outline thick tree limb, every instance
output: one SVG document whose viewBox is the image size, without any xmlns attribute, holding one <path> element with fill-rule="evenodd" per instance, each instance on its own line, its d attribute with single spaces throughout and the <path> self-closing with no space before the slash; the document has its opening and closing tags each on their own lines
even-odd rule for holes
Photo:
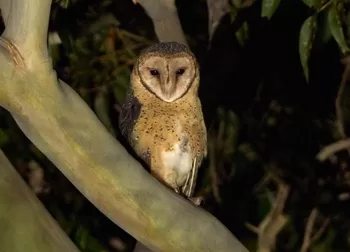
<svg viewBox="0 0 350 252">
<path fill-rule="evenodd" d="M 47 211 L 13 167 L 0 149 L 0 231 L 0 251 L 16 252 L 29 251 L 45 251 L 60 252 L 64 251 L 77 252 L 79 251 L 65 233 Z"/>
<path fill-rule="evenodd" d="M 155 32 L 160 42 L 173 41 L 184 44 L 188 46 L 187 41 L 182 28 L 175 4 L 175 0 L 133 0 L 134 3 L 138 3 L 144 8 L 146 12 L 152 20 L 154 25 Z"/>
<path fill-rule="evenodd" d="M 9 111 L 25 134 L 95 206 L 114 222 L 152 250 L 173 252 L 178 251 L 247 251 L 227 229 L 213 216 L 182 198 L 150 176 L 137 161 L 131 157 L 116 139 L 112 137 L 90 109 L 74 90 L 63 82 L 59 82 L 47 56 L 47 48 L 41 46 L 49 18 L 48 11 L 50 0 L 11 0 L 12 5 L 21 10 L 10 8 L 16 16 L 7 20 L 8 27 L 4 34 L 11 42 L 3 42 L 3 47 L 0 51 L 0 104 Z M 35 27 L 36 31 L 24 30 Z M 34 38 L 31 32 L 40 37 Z M 16 30 L 16 23 L 20 29 Z M 10 44 L 14 38 L 14 44 Z M 11 17 L 12 12 L 7 15 Z"/>
<path fill-rule="evenodd" d="M 227 0 L 207 0 L 208 14 L 208 26 L 209 40 L 210 42 L 213 37 L 214 33 L 222 18 L 225 15 L 229 12 L 229 1 Z"/>
<path fill-rule="evenodd" d="M 6 29 L 2 35 L 2 37 L 6 38 L 12 42 L 16 47 L 21 48 L 21 53 L 25 60 L 28 70 L 32 68 L 36 63 L 38 61 L 44 58 L 48 60 L 47 40 L 48 22 L 42 22 L 42 20 L 48 20 L 50 15 L 51 1 L 34 0 L 28 1 L 25 0 L 21 1 L 16 0 L 12 1 L 6 0 L 0 0 L 1 8 L 3 10 Z"/>
<path fill-rule="evenodd" d="M 6 20 L 8 19 L 9 10 L 11 5 L 11 2 L 9 1 L 2 0 L 0 1 L 1 5 L 1 14 L 2 18 L 6 24 Z"/>
</svg>

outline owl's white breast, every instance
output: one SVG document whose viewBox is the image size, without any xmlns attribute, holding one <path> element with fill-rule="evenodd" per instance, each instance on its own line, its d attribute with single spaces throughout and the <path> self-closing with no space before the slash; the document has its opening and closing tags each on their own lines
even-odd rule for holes
<svg viewBox="0 0 350 252">
<path fill-rule="evenodd" d="M 192 158 L 191 151 L 183 152 L 181 148 L 180 147 L 180 143 L 174 145 L 174 147 L 172 151 L 164 151 L 163 154 L 163 161 L 164 167 L 168 168 L 169 169 L 174 169 L 178 171 L 179 173 L 183 174 L 187 174 L 191 171 L 192 165 Z"/>
<path fill-rule="evenodd" d="M 192 152 L 191 147 L 188 142 L 187 136 L 182 134 L 182 128 L 181 124 L 179 120 L 175 121 L 177 125 L 176 130 L 177 134 L 181 136 L 181 141 L 174 144 L 172 151 L 164 151 L 162 154 L 162 158 L 163 164 L 165 169 L 175 170 L 178 175 L 177 182 L 181 184 L 185 182 L 187 176 L 190 172 L 192 168 Z"/>
</svg>

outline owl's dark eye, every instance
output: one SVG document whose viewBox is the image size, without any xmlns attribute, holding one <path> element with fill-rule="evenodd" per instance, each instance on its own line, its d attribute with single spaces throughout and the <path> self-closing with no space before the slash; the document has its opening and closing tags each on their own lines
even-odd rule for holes
<svg viewBox="0 0 350 252">
<path fill-rule="evenodd" d="M 181 69 L 176 70 L 176 75 L 180 75 L 184 74 L 185 70 L 184 68 L 179 68 Z"/>
<path fill-rule="evenodd" d="M 158 76 L 159 75 L 159 71 L 157 70 L 152 69 L 151 71 L 150 69 L 150 74 L 153 76 Z"/>
</svg>

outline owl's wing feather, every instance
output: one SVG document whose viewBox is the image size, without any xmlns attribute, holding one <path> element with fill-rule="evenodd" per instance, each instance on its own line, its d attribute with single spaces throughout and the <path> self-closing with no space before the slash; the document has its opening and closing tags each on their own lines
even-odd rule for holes
<svg viewBox="0 0 350 252">
<path fill-rule="evenodd" d="M 132 145 L 133 140 L 131 135 L 135 124 L 140 114 L 141 110 L 141 104 L 138 99 L 134 96 L 132 91 L 133 90 L 129 89 L 126 95 L 125 101 L 124 102 L 122 106 L 121 112 L 119 116 L 119 126 L 121 133 L 129 142 Z"/>
</svg>

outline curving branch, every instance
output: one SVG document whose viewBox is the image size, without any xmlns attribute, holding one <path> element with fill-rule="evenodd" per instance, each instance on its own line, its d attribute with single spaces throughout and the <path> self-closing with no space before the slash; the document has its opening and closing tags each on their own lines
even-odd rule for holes
<svg viewBox="0 0 350 252">
<path fill-rule="evenodd" d="M 216 30 L 222 19 L 229 11 L 229 1 L 225 0 L 207 0 L 208 14 L 208 27 L 209 41 L 211 41 Z"/>
<path fill-rule="evenodd" d="M 322 148 L 316 156 L 316 159 L 320 161 L 321 162 L 323 162 L 329 158 L 337 152 L 350 149 L 350 140 L 348 137 L 347 139 L 343 139 L 332 143 Z"/>
<path fill-rule="evenodd" d="M 4 21 L 6 23 L 7 18 L 8 20 L 8 15 L 10 11 L 9 10 L 11 3 L 10 1 L 6 1 L 2 0 L 0 1 L 1 5 L 1 10 L 0 8 L 1 17 Z M 6 13 L 6 17 L 5 15 Z"/>
<path fill-rule="evenodd" d="M 300 252 L 306 252 L 310 250 L 311 245 L 319 239 L 326 230 L 329 224 L 330 220 L 329 218 L 326 218 L 323 222 L 320 228 L 314 232 L 315 224 L 317 218 L 319 214 L 319 212 L 317 208 L 313 208 L 308 218 L 305 230 L 303 242 L 301 247 Z"/>
<path fill-rule="evenodd" d="M 160 42 L 173 41 L 184 44 L 188 46 L 188 44 L 182 28 L 175 4 L 175 0 L 131 0 L 135 3 L 139 3 L 145 10 L 148 15 L 152 20 L 154 25 L 155 32 Z"/>
<path fill-rule="evenodd" d="M 48 20 L 50 15 L 51 1 L 34 0 L 28 1 L 23 0 L 21 1 L 16 1 L 0 0 L 1 8 L 3 11 L 5 25 L 6 29 L 2 35 L 3 38 L 6 38 L 11 41 L 14 46 L 21 49 L 21 54 L 23 57 L 29 71 L 37 62 L 43 59 L 48 59 L 47 38 L 48 22 L 43 22 L 43 20 Z"/>
<path fill-rule="evenodd" d="M 47 47 L 42 44 L 46 39 L 50 0 L 12 0 L 7 16 L 5 35 L 1 40 L 0 57 L 0 105 L 9 111 L 25 134 L 96 207 L 114 222 L 141 242 L 154 251 L 223 251 L 247 251 L 231 233 L 213 216 L 179 196 L 164 186 L 146 172 L 138 162 L 132 158 L 122 146 L 105 128 L 88 106 L 73 89 L 63 82 L 58 80 L 47 54 Z M 0 0 L 0 8 L 8 0 Z M 5 226 L 0 225 L 0 230 Z"/>
<path fill-rule="evenodd" d="M 346 55 L 346 57 L 342 59 L 342 63 L 345 65 L 344 70 L 342 76 L 341 83 L 340 83 L 337 95 L 335 102 L 336 114 L 337 119 L 336 120 L 336 125 L 339 133 L 342 139 L 346 139 L 347 137 L 346 131 L 345 128 L 344 115 L 342 106 L 343 98 L 347 83 L 348 83 L 350 76 L 350 57 Z M 347 150 L 350 155 L 350 149 L 348 148 Z"/>
<path fill-rule="evenodd" d="M 278 186 L 276 198 L 270 211 L 261 222 L 257 228 L 249 223 L 246 223 L 247 228 L 254 232 L 258 235 L 257 252 L 268 252 L 275 251 L 277 236 L 283 229 L 289 220 L 288 216 L 283 213 L 286 202 L 290 192 L 290 187 L 277 177 L 275 176 L 270 176 L 270 179 L 274 179 Z"/>
<path fill-rule="evenodd" d="M 0 228 L 1 232 L 0 239 L 0 251 L 7 251 L 15 252 L 28 251 L 45 251 L 60 252 L 64 251 L 77 252 L 79 251 L 73 243 L 52 217 L 41 203 L 35 196 L 31 190 L 16 171 L 0 149 L 0 198 L 1 202 L 0 207 Z"/>
</svg>

